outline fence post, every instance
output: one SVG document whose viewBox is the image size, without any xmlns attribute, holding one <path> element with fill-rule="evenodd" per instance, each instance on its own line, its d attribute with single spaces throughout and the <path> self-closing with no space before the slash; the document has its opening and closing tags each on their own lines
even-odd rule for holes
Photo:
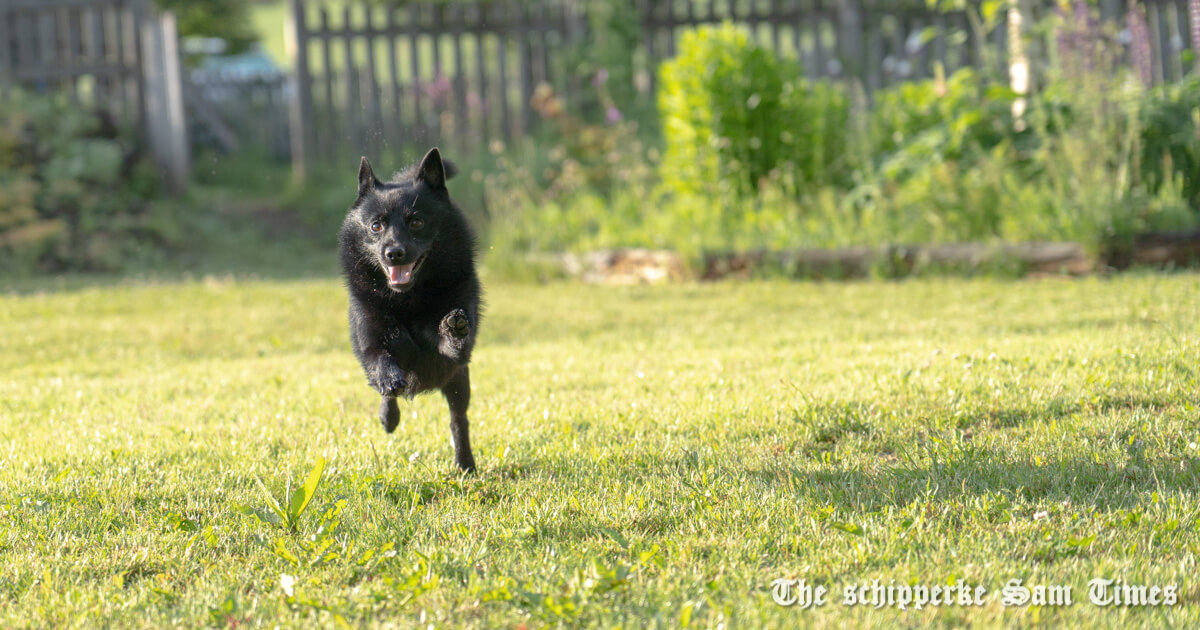
<svg viewBox="0 0 1200 630">
<path fill-rule="evenodd" d="M 290 0 L 290 8 L 285 29 L 287 49 L 292 61 L 294 77 L 292 84 L 296 92 L 291 100 L 290 111 L 291 147 L 293 178 L 298 183 L 302 183 L 308 171 L 309 163 L 309 152 L 313 145 L 311 141 L 314 137 L 314 123 L 311 78 L 308 62 L 308 43 L 303 0 Z M 326 72 L 332 71 L 326 67 Z"/>
<path fill-rule="evenodd" d="M 838 39 L 838 46 L 837 53 L 840 58 L 842 77 L 862 79 L 864 67 L 863 26 L 861 0 L 839 0 L 837 33 Z"/>
<path fill-rule="evenodd" d="M 0 97 L 9 86 L 11 82 L 10 73 L 12 63 L 10 59 L 10 53 L 9 30 L 8 26 L 13 18 L 13 13 L 6 7 L 0 5 L 0 41 Z"/>
<path fill-rule="evenodd" d="M 150 144 L 160 170 L 165 172 L 170 190 L 178 195 L 186 188 L 190 166 L 190 154 L 182 93 L 182 80 L 175 15 L 168 11 L 157 17 L 148 12 L 141 26 L 140 32 L 144 63 L 143 70 L 145 109 Z"/>
</svg>

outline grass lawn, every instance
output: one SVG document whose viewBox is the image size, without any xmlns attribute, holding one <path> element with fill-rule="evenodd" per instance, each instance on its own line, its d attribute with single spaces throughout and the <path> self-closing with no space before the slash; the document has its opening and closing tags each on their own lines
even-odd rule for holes
<svg viewBox="0 0 1200 630">
<path fill-rule="evenodd" d="M 1200 286 L 1197 275 L 1136 275 L 1074 281 L 919 280 L 896 283 L 747 283 L 634 289 L 490 284 L 488 313 L 475 355 L 472 430 L 480 474 L 464 480 L 453 470 L 445 404 L 431 395 L 406 405 L 398 432 L 386 436 L 373 417 L 377 404 L 348 348 L 344 293 L 336 280 L 148 282 L 0 298 L 0 627 L 335 626 L 538 627 L 543 626 L 724 627 L 945 625 L 1195 626 L 1199 621 L 1200 392 Z M 871 581 L 934 586 L 958 581 L 987 587 L 983 605 L 900 609 L 842 605 L 843 587 Z M 1093 577 L 1178 588 L 1176 607 L 1100 607 L 1087 601 Z M 329 466 L 295 533 L 251 514 L 269 503 L 257 480 L 278 498 L 300 486 L 321 457 Z M 1011 579 L 1072 587 L 1071 606 L 1003 607 L 999 590 Z M 829 604 L 809 610 L 773 604 L 771 582 L 785 576 L 829 586 Z"/>
</svg>

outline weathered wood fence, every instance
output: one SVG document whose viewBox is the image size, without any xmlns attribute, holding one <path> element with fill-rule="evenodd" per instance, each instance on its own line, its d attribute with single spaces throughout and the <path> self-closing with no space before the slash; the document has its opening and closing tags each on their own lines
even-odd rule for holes
<svg viewBox="0 0 1200 630">
<path fill-rule="evenodd" d="M 433 143 L 472 149 L 530 133 L 539 126 L 539 116 L 531 99 L 540 84 L 549 85 L 569 103 L 591 84 L 572 64 L 582 56 L 570 47 L 592 43 L 584 2 L 577 0 L 488 0 L 387 2 L 356 0 L 340 3 L 336 12 L 322 0 L 290 0 L 293 15 L 287 28 L 297 88 L 291 119 L 293 161 L 299 176 L 318 162 L 352 163 L 359 154 L 396 153 L 414 157 Z M 748 26 L 759 41 L 802 61 L 808 75 L 858 79 L 868 92 L 901 81 L 932 76 L 936 63 L 948 70 L 983 64 L 988 54 L 1003 62 L 1008 36 L 1003 20 L 987 34 L 971 24 L 966 13 L 931 10 L 924 0 L 636 0 L 630 3 L 640 29 L 636 81 L 643 98 L 652 99 L 656 66 L 673 55 L 683 29 L 730 20 Z M 1155 80 L 1175 80 L 1188 71 L 1180 56 L 1191 42 L 1187 0 L 1139 0 L 1147 18 Z M 1125 0 L 1099 0 L 1099 14 L 1121 30 L 1127 6 Z M 1050 11 L 1049 2 L 1034 2 L 1039 11 Z"/>
<path fill-rule="evenodd" d="M 198 145 L 214 148 L 225 153 L 233 153 L 248 148 L 264 152 L 272 158 L 286 162 L 291 156 L 290 142 L 289 113 L 294 96 L 293 83 L 288 73 L 281 71 L 251 71 L 195 69 L 188 72 L 184 80 L 185 100 L 192 131 L 191 136 Z"/>
<path fill-rule="evenodd" d="M 81 104 L 104 109 L 143 131 L 158 163 L 173 188 L 181 190 L 187 179 L 190 159 L 183 111 L 178 44 L 174 18 L 171 14 L 156 15 L 146 0 L 0 0 L 0 93 L 15 86 L 39 92 L 62 91 Z"/>
</svg>

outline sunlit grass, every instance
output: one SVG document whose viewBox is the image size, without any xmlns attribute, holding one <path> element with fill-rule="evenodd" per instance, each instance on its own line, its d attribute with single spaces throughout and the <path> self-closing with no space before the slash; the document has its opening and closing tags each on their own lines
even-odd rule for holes
<svg viewBox="0 0 1200 630">
<path fill-rule="evenodd" d="M 405 405 L 397 433 L 385 436 L 374 418 L 376 402 L 348 348 L 343 290 L 336 280 L 152 282 L 0 298 L 0 627 L 333 626 L 509 627 L 524 625 L 750 627 L 924 624 L 1196 625 L 1197 506 L 1200 493 L 1198 276 L 1182 274 L 1060 281 L 925 280 L 895 283 L 756 283 L 637 288 L 489 284 L 487 314 L 474 357 L 471 420 L 480 474 L 462 479 L 453 467 L 445 402 L 432 395 Z M 901 612 L 840 605 L 843 585 L 875 579 L 905 583 L 981 582 L 990 592 L 985 606 Z M 1086 583 L 1097 576 L 1179 587 L 1181 606 L 1160 609 L 1100 608 L 1088 603 Z M 295 534 L 252 514 L 276 498 L 294 492 L 322 457 L 329 465 Z M 1066 608 L 1003 608 L 996 592 L 1011 578 L 1072 586 L 1075 604 Z M 835 596 L 822 609 L 802 611 L 772 604 L 769 584 L 777 577 L 803 577 L 830 586 Z"/>
</svg>

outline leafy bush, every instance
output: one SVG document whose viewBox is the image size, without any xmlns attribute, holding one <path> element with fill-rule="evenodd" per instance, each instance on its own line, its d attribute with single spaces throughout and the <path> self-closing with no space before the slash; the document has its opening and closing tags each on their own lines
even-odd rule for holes
<svg viewBox="0 0 1200 630">
<path fill-rule="evenodd" d="M 144 254 L 148 244 L 158 244 L 179 236 L 179 229 L 171 217 L 155 212 L 148 202 L 157 191 L 157 176 L 129 134 L 123 134 L 107 114 L 70 104 L 65 97 L 46 97 L 11 91 L 0 105 L 0 260 L 8 270 L 103 270 L 119 268 L 129 257 Z"/>
<path fill-rule="evenodd" d="M 1156 192 L 1176 178 L 1181 179 L 1182 195 L 1196 212 L 1200 214 L 1200 75 L 1193 75 L 1179 83 L 1158 88 L 1151 93 L 1142 111 L 1140 171 L 1144 181 Z"/>
<path fill-rule="evenodd" d="M 870 124 L 870 147 L 888 177 L 898 179 L 943 161 L 970 162 L 986 155 L 1001 143 L 1008 142 L 1026 149 L 1031 140 L 1036 141 L 1029 129 L 1018 131 L 1012 116 L 1012 108 L 1016 95 L 1006 85 L 982 82 L 976 72 L 966 67 L 949 77 L 903 83 L 875 93 Z"/>
<path fill-rule="evenodd" d="M 678 56 L 662 65 L 658 100 L 666 146 L 661 171 L 666 188 L 684 194 L 727 192 L 742 197 L 755 195 L 760 182 L 778 170 L 797 192 L 844 180 L 847 171 L 849 100 L 841 88 L 829 83 L 804 81 L 799 63 L 777 58 L 771 50 L 752 43 L 745 31 L 728 23 L 719 27 L 702 27 L 682 35 Z"/>
</svg>

